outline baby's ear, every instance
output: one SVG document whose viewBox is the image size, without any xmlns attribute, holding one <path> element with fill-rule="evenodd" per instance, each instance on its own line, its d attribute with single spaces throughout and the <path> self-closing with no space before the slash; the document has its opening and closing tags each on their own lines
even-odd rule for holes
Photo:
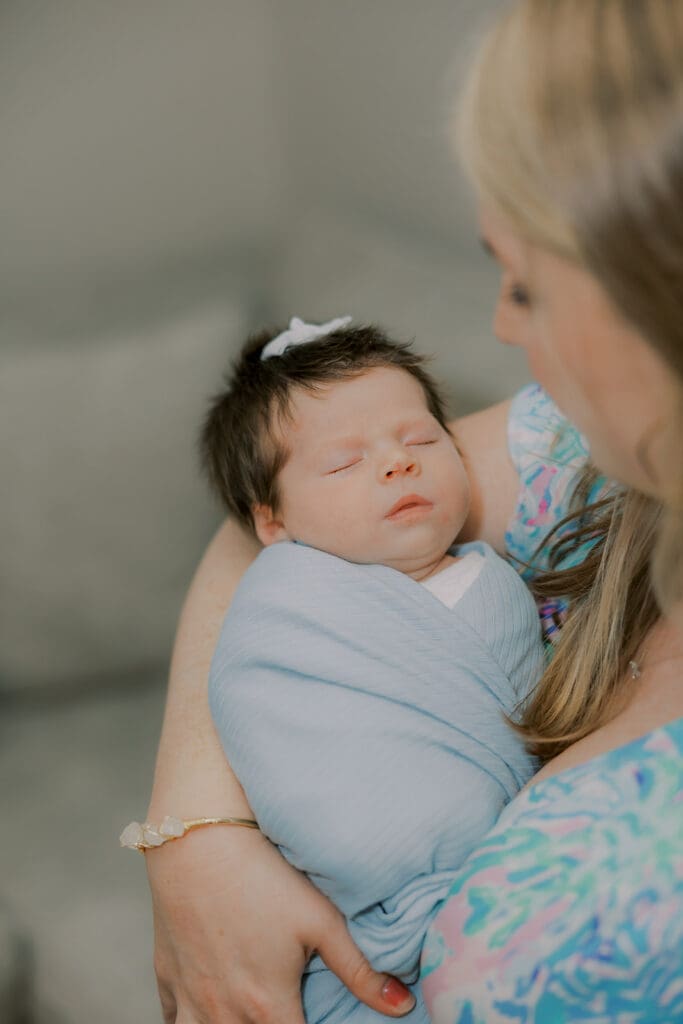
<svg viewBox="0 0 683 1024">
<path fill-rule="evenodd" d="M 252 513 L 256 532 L 260 541 L 264 546 L 268 546 L 279 541 L 291 539 L 281 519 L 275 517 L 270 506 L 261 504 L 255 504 L 252 508 Z"/>
</svg>

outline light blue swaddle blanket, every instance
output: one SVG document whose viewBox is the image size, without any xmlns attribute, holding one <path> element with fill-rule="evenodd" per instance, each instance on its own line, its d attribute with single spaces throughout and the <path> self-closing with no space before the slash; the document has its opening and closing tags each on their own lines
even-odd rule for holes
<svg viewBox="0 0 683 1024">
<path fill-rule="evenodd" d="M 282 542 L 265 549 L 244 576 L 227 615 L 211 667 L 209 686 L 211 711 L 224 748 L 263 831 L 295 867 L 303 871 L 344 912 L 354 939 L 376 969 L 393 973 L 411 986 L 419 1002 L 406 1020 L 427 1021 L 417 982 L 420 950 L 428 926 L 460 864 L 535 770 L 533 761 L 504 719 L 538 680 L 544 663 L 536 604 L 516 572 L 485 544 L 469 544 L 450 550 L 457 556 L 475 550 L 485 557 L 478 577 L 452 609 L 408 576 L 382 565 L 357 565 L 299 543 Z M 359 1002 L 316 956 L 310 961 L 302 984 L 307 1024 L 379 1024 L 388 1020 Z"/>
</svg>

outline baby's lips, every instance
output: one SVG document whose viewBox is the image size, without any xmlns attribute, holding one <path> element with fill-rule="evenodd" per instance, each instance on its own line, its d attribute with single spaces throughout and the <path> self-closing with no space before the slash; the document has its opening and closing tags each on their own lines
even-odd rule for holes
<svg viewBox="0 0 683 1024">
<path fill-rule="evenodd" d="M 388 518 L 390 517 L 403 508 L 409 505 L 426 506 L 432 504 L 432 503 L 422 496 L 414 494 L 404 496 L 397 501 L 388 512 L 386 516 Z"/>
</svg>

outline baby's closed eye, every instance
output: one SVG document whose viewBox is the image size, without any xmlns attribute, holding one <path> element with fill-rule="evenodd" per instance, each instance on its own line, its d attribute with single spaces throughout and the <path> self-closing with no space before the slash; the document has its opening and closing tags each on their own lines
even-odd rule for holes
<svg viewBox="0 0 683 1024">
<path fill-rule="evenodd" d="M 333 475 L 352 468 L 357 465 L 362 461 L 361 457 L 356 457 L 349 461 L 345 461 L 340 465 L 336 466 L 330 470 L 326 471 L 325 475 Z"/>
</svg>

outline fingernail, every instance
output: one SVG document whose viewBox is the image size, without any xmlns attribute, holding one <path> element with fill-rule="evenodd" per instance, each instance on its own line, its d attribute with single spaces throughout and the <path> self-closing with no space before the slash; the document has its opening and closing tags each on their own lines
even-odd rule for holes
<svg viewBox="0 0 683 1024">
<path fill-rule="evenodd" d="M 382 987 L 381 994 L 384 1001 L 393 1008 L 406 1007 L 409 1003 L 411 1007 L 415 1004 L 415 1000 L 409 989 L 404 986 L 401 982 L 394 978 L 389 978 Z"/>
</svg>

